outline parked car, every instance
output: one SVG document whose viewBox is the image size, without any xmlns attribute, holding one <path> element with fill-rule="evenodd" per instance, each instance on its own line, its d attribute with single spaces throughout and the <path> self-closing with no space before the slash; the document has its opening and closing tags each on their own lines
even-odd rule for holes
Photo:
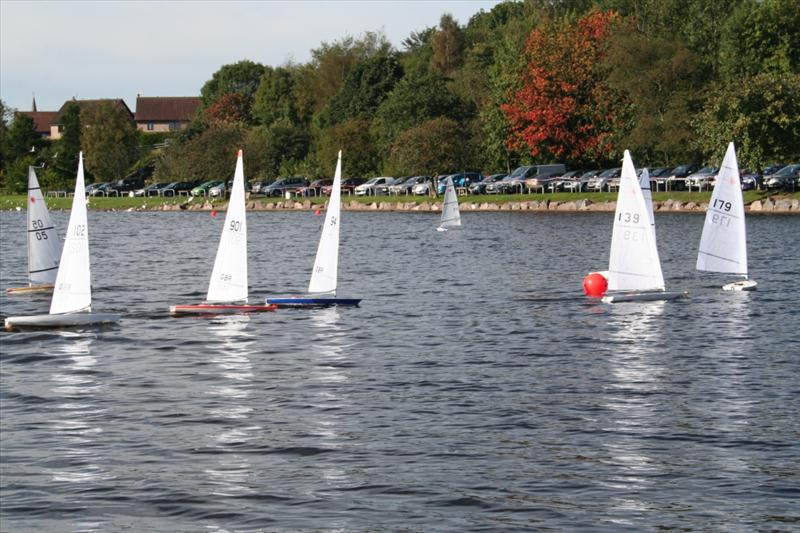
<svg viewBox="0 0 800 533">
<path fill-rule="evenodd" d="M 446 179 L 449 175 L 453 182 L 455 188 L 468 188 L 471 183 L 478 183 L 483 179 L 483 175 L 479 172 L 461 172 L 442 176 L 437 182 L 437 193 L 443 195 L 446 188 Z"/>
<path fill-rule="evenodd" d="M 763 180 L 764 186 L 768 189 L 790 189 L 788 188 L 796 189 L 798 186 L 798 179 L 800 179 L 800 163 L 794 163 L 785 166 L 779 170 L 769 175 L 765 175 Z"/>
<path fill-rule="evenodd" d="M 589 191 L 600 192 L 607 188 L 607 185 L 610 180 L 614 178 L 619 178 L 621 175 L 621 167 L 604 170 L 587 181 L 586 186 L 586 190 Z"/>
<path fill-rule="evenodd" d="M 486 188 L 488 184 L 498 182 L 504 178 L 509 174 L 500 174 L 493 174 L 485 177 L 481 180 L 477 182 L 473 183 L 469 185 L 469 192 L 472 194 L 486 194 Z"/>
<path fill-rule="evenodd" d="M 89 194 L 91 196 L 118 196 L 118 191 L 114 188 L 114 184 L 109 182 L 103 182 L 105 183 L 93 184 L 95 185 L 92 189 Z"/>
<path fill-rule="evenodd" d="M 254 194 L 265 194 L 262 192 L 269 184 L 269 182 L 265 180 L 256 180 L 251 185 L 251 192 Z"/>
<path fill-rule="evenodd" d="M 366 178 L 346 178 L 341 183 L 341 191 L 343 194 L 347 193 L 352 194 L 355 188 L 360 185 L 366 182 Z M 330 195 L 331 193 L 332 185 L 330 185 L 321 187 L 321 191 L 323 195 Z"/>
<path fill-rule="evenodd" d="M 673 168 L 671 172 L 663 175 L 655 179 L 657 189 L 662 187 L 666 190 L 679 190 L 685 188 L 685 181 L 687 176 L 700 169 L 700 165 L 696 164 L 685 164 Z"/>
<path fill-rule="evenodd" d="M 389 185 L 393 184 L 395 178 L 387 177 L 376 177 L 370 179 L 364 183 L 355 188 L 355 194 L 358 196 L 386 194 Z"/>
<path fill-rule="evenodd" d="M 90 196 L 93 190 L 98 187 L 102 185 L 103 185 L 107 184 L 103 182 L 100 182 L 96 183 L 91 183 L 85 186 L 85 195 Z"/>
<path fill-rule="evenodd" d="M 299 188 L 308 186 L 309 182 L 306 178 L 299 176 L 293 176 L 291 177 L 280 178 L 267 186 L 266 188 L 261 188 L 261 193 L 269 197 L 279 196 L 277 197 L 283 196 L 288 192 L 296 192 Z"/>
<path fill-rule="evenodd" d="M 140 197 L 159 196 L 162 189 L 168 185 L 168 183 L 155 183 L 131 192 L 133 196 Z"/>
<path fill-rule="evenodd" d="M 232 179 L 225 182 L 221 183 L 208 189 L 208 196 L 213 197 L 225 197 L 229 195 L 233 185 L 233 181 Z M 244 182 L 243 186 L 246 193 L 252 188 L 248 182 Z"/>
<path fill-rule="evenodd" d="M 550 164 L 548 165 L 528 165 L 519 167 L 510 174 L 501 180 L 492 184 L 487 185 L 486 192 L 490 194 L 499 193 L 507 194 L 524 192 L 526 185 L 526 180 L 532 178 L 550 176 L 557 174 L 562 174 L 567 170 L 564 164 Z"/>
<path fill-rule="evenodd" d="M 434 181 L 432 177 L 428 179 L 414 185 L 412 189 L 412 194 L 417 195 L 430 195 L 433 187 L 434 187 Z"/>
<path fill-rule="evenodd" d="M 114 183 L 114 187 L 119 193 L 134 191 L 144 187 L 144 181 L 145 181 L 143 177 L 135 176 L 137 177 L 129 177 L 121 179 Z"/>
<path fill-rule="evenodd" d="M 533 177 L 527 178 L 525 181 L 525 187 L 529 193 L 533 190 L 545 192 L 549 188 L 554 187 L 556 182 L 561 178 L 562 173 L 555 173 L 551 174 L 547 173 L 540 173 Z"/>
<path fill-rule="evenodd" d="M 297 189 L 296 194 L 299 196 L 307 197 L 311 197 L 320 196 L 322 193 L 322 188 L 326 186 L 332 186 L 333 180 L 331 179 L 319 179 L 312 182 L 307 186 L 304 186 Z"/>
<path fill-rule="evenodd" d="M 414 176 L 406 179 L 399 183 L 389 186 L 389 193 L 397 195 L 403 194 L 408 195 L 412 194 L 415 186 L 424 183 L 431 183 L 431 177 L 427 176 Z"/>
<path fill-rule="evenodd" d="M 566 180 L 561 179 L 560 186 L 561 190 L 572 192 L 580 192 L 584 190 L 590 179 L 602 172 L 598 169 L 584 171 L 570 179 Z"/>
<path fill-rule="evenodd" d="M 699 190 L 712 188 L 716 180 L 716 177 L 719 171 L 718 167 L 706 166 L 687 176 L 685 181 L 686 187 L 690 189 L 696 186 Z"/>
<path fill-rule="evenodd" d="M 195 186 L 195 182 L 172 182 L 165 186 L 161 191 L 161 196 L 179 196 L 182 192 L 189 193 Z"/>
<path fill-rule="evenodd" d="M 656 167 L 648 170 L 650 175 L 650 179 L 665 177 L 671 175 L 672 167 Z"/>
<path fill-rule="evenodd" d="M 219 180 L 211 180 L 202 183 L 190 189 L 190 194 L 193 196 L 207 196 L 209 193 L 209 189 L 210 189 L 224 183 L 223 181 Z"/>
</svg>

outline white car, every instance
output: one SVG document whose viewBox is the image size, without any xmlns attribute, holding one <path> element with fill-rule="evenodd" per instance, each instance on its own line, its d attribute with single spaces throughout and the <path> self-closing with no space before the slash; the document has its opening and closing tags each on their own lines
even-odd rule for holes
<svg viewBox="0 0 800 533">
<path fill-rule="evenodd" d="M 394 184 L 394 178 L 390 177 L 375 177 L 377 178 L 372 178 L 363 184 L 356 187 L 355 192 L 356 196 L 374 195 L 387 194 L 389 185 Z"/>
</svg>

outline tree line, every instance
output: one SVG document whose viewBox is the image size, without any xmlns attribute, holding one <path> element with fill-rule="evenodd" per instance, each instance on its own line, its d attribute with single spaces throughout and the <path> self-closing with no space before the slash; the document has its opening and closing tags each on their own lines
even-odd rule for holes
<svg viewBox="0 0 800 533">
<path fill-rule="evenodd" d="M 504 2 L 478 13 L 463 26 L 445 13 L 437 26 L 412 32 L 396 50 L 380 31 L 345 37 L 312 49 L 310 62 L 272 67 L 248 60 L 221 66 L 200 89 L 202 104 L 189 128 L 175 135 L 167 149 L 147 149 L 154 139 L 115 119 L 113 108 L 82 110 L 64 126 L 64 138 L 53 143 L 34 139 L 20 114 L 0 126 L 0 170 L 6 190 L 18 186 L 35 145 L 55 162 L 46 176 L 54 185 L 82 147 L 87 155 L 86 168 L 99 180 L 116 179 L 137 166 L 152 165 L 156 181 L 189 181 L 229 177 L 237 148 L 244 148 L 247 178 L 271 180 L 284 175 L 331 176 L 338 149 L 344 149 L 344 176 L 436 174 L 464 170 L 507 171 L 521 164 L 562 162 L 573 168 L 615 167 L 624 149 L 630 149 L 639 165 L 668 166 L 691 162 L 719 162 L 728 140 L 736 141 L 741 165 L 755 170 L 768 164 L 800 159 L 800 11 L 795 0 L 530 0 Z"/>
</svg>

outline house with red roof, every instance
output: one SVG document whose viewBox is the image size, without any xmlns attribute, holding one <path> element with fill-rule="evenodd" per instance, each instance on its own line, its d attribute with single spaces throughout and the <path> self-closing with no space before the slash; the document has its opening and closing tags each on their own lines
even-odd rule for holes
<svg viewBox="0 0 800 533">
<path fill-rule="evenodd" d="M 137 94 L 135 120 L 137 129 L 146 132 L 160 132 L 179 131 L 187 127 L 193 119 L 202 101 L 199 97 L 145 97 Z"/>
</svg>

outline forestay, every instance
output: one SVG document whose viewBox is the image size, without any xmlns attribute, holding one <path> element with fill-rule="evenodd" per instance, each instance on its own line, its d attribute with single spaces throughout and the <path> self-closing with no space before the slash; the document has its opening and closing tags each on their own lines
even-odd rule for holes
<svg viewBox="0 0 800 533">
<path fill-rule="evenodd" d="M 617 291 L 664 290 L 664 282 L 650 217 L 642 190 L 633 165 L 629 152 L 625 149 L 613 229 L 609 264 L 608 291 Z"/>
<path fill-rule="evenodd" d="M 744 206 L 739 176 L 739 171 L 733 142 L 728 147 L 711 196 L 703 228 L 696 265 L 696 270 L 747 275 L 748 271 Z"/>
<path fill-rule="evenodd" d="M 328 201 L 325 218 L 308 288 L 308 294 L 328 294 L 335 295 L 337 286 L 339 241 L 340 233 L 341 188 L 341 149 L 338 156 L 330 197 Z"/>
<path fill-rule="evenodd" d="M 446 186 L 444 200 L 442 208 L 442 214 L 439 228 L 451 228 L 461 226 L 460 212 L 457 197 L 452 179 L 449 175 L 446 179 Z"/>
<path fill-rule="evenodd" d="M 210 302 L 235 302 L 246 301 L 248 296 L 247 253 L 247 230 L 245 210 L 244 180 L 242 151 L 239 149 L 234 178 L 224 224 L 210 281 L 206 301 Z"/>
<path fill-rule="evenodd" d="M 83 163 L 82 151 L 79 155 L 79 162 L 74 194 L 67 232 L 62 252 L 49 314 L 71 313 L 90 309 L 91 303 L 91 282 L 88 232 Z"/>
<path fill-rule="evenodd" d="M 27 220 L 29 277 L 30 285 L 54 285 L 58 272 L 59 259 L 62 251 L 60 242 L 46 205 L 33 167 L 29 167 L 28 178 L 28 201 Z"/>
</svg>

